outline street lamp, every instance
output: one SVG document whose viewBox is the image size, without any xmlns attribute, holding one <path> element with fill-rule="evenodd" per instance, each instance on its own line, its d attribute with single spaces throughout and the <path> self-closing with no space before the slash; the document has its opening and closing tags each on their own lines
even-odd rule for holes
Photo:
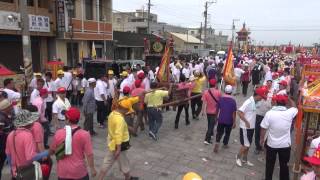
<svg viewBox="0 0 320 180">
<path fill-rule="evenodd" d="M 71 56 L 71 66 L 73 66 L 75 62 L 74 61 L 74 55 L 73 40 L 73 27 L 72 18 L 72 14 L 74 10 L 74 5 L 72 0 L 68 0 L 66 3 L 67 11 L 68 9 L 69 20 L 69 24 L 68 28 L 69 26 L 70 40 Z"/>
</svg>

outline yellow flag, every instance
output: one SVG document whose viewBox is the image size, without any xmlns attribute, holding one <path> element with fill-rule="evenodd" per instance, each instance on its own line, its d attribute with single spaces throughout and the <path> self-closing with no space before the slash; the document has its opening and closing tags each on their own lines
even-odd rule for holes
<svg viewBox="0 0 320 180">
<path fill-rule="evenodd" d="M 92 44 L 92 53 L 91 51 L 92 58 L 96 59 L 96 51 L 94 41 Z"/>
<path fill-rule="evenodd" d="M 234 86 L 236 83 L 236 78 L 234 72 L 233 55 L 232 49 L 232 45 L 229 46 L 229 47 L 227 59 L 224 65 L 223 72 L 223 78 L 226 84 Z"/>
</svg>

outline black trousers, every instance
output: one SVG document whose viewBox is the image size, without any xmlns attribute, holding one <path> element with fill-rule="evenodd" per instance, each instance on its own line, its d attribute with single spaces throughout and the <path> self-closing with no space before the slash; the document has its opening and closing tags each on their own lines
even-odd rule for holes
<svg viewBox="0 0 320 180">
<path fill-rule="evenodd" d="M 72 90 L 67 90 L 66 94 L 66 98 L 69 100 L 72 100 L 70 99 L 72 95 L 73 90 L 72 92 Z"/>
<path fill-rule="evenodd" d="M 58 180 L 89 180 L 89 175 L 86 175 L 85 177 L 78 179 L 73 179 L 59 178 L 58 176 Z"/>
<path fill-rule="evenodd" d="M 265 180 L 272 180 L 273 175 L 274 167 L 276 161 L 277 153 L 279 157 L 280 171 L 279 180 L 289 180 L 289 170 L 288 165 L 287 165 L 290 159 L 291 147 L 283 148 L 272 148 L 267 145 L 266 146 L 266 167 L 265 172 L 266 170 L 265 176 Z"/>
<path fill-rule="evenodd" d="M 183 111 L 184 108 L 185 112 L 185 120 L 187 125 L 189 122 L 189 112 L 188 114 L 189 110 L 189 104 L 183 104 L 185 105 L 180 105 L 178 106 L 178 110 L 176 115 L 175 124 L 178 125 L 179 123 L 180 116 L 182 111 Z"/>
<path fill-rule="evenodd" d="M 92 134 L 94 133 L 93 126 L 93 113 L 85 113 L 84 116 L 85 114 L 84 128 L 85 130 L 90 132 Z"/>
<path fill-rule="evenodd" d="M 191 106 L 192 114 L 193 118 L 198 117 L 202 109 L 202 102 L 201 97 L 198 97 L 191 100 Z M 191 93 L 191 96 L 193 96 L 201 94 L 202 93 Z"/>
<path fill-rule="evenodd" d="M 230 125 L 222 124 L 218 123 L 217 130 L 216 139 L 216 143 L 220 143 L 220 141 L 223 135 L 224 135 L 223 142 L 224 145 L 228 145 L 229 140 L 232 129 L 232 126 L 234 125 Z"/>
<path fill-rule="evenodd" d="M 106 115 L 107 107 L 104 103 L 104 101 L 96 101 L 97 109 L 97 119 L 98 123 L 104 125 L 104 123 L 106 119 L 107 113 Z"/>
<path fill-rule="evenodd" d="M 48 139 L 50 134 L 50 130 L 49 123 L 48 121 L 46 122 L 42 122 L 41 124 L 43 128 L 44 132 L 44 145 L 47 146 L 48 146 Z"/>
<path fill-rule="evenodd" d="M 245 95 L 246 97 L 248 88 L 249 82 L 248 81 L 242 81 L 242 91 L 243 95 Z"/>
<path fill-rule="evenodd" d="M 264 117 L 259 115 L 256 115 L 256 119 L 255 130 L 255 145 L 257 150 L 262 150 L 262 148 L 260 144 L 260 132 L 261 128 L 260 125 Z"/>
<path fill-rule="evenodd" d="M 45 116 L 50 123 L 52 120 L 52 108 L 53 102 L 46 102 Z"/>
<path fill-rule="evenodd" d="M 2 171 L 6 158 L 5 150 L 6 148 L 6 143 L 7 135 L 5 134 L 1 134 L 0 137 L 0 178 L 1 180 Z"/>
<path fill-rule="evenodd" d="M 210 142 L 211 140 L 211 136 L 215 135 L 214 134 L 214 128 L 216 119 L 216 115 L 214 114 L 207 114 L 208 126 L 207 132 L 206 134 L 205 141 Z"/>
</svg>

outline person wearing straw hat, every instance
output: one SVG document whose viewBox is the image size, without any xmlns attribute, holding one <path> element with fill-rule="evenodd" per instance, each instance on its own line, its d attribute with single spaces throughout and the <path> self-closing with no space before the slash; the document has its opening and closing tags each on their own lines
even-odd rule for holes
<svg viewBox="0 0 320 180">
<path fill-rule="evenodd" d="M 313 155 L 311 157 L 307 157 L 309 156 L 304 157 L 304 160 L 308 162 L 312 167 L 312 171 L 308 172 L 301 177 L 300 180 L 319 180 L 320 178 L 320 146 L 318 146 L 315 150 Z"/>
<path fill-rule="evenodd" d="M 65 142 L 64 156 L 60 158 L 57 162 L 57 175 L 59 180 L 71 179 L 78 180 L 89 180 L 89 175 L 87 169 L 87 165 L 90 167 L 91 177 L 95 177 L 97 173 L 94 164 L 94 157 L 91 138 L 90 134 L 85 130 L 81 129 L 78 124 L 80 119 L 80 110 L 75 107 L 70 107 L 65 113 L 66 120 L 67 124 L 64 129 L 59 129 L 55 134 L 53 138 L 52 142 L 50 146 L 50 154 L 57 154 L 57 149 L 61 143 Z"/>
<path fill-rule="evenodd" d="M 3 98 L 0 102 L 0 180 L 1 178 L 1 172 L 4 165 L 4 163 L 6 159 L 5 149 L 6 147 L 6 142 L 8 134 L 14 129 L 13 122 L 13 107 L 9 100 L 5 98 Z M 2 91 L 0 98 L 1 96 L 1 99 L 4 95 Z"/>
<path fill-rule="evenodd" d="M 182 180 L 202 180 L 202 177 L 196 173 L 194 172 L 189 172 L 184 175 Z"/>
<path fill-rule="evenodd" d="M 14 125 L 16 128 L 16 130 L 12 131 L 8 136 L 6 144 L 6 154 L 8 158 L 11 165 L 11 171 L 13 179 L 18 175 L 16 171 L 18 167 L 30 164 L 34 161 L 38 160 L 48 155 L 47 151 L 38 155 L 36 146 L 31 130 L 33 123 L 39 119 L 39 114 L 36 112 L 31 112 L 27 110 L 21 109 L 17 114 L 14 120 Z"/>
<path fill-rule="evenodd" d="M 61 87 L 63 87 L 63 85 L 61 81 L 64 76 L 64 71 L 62 70 L 58 70 L 57 73 L 57 77 L 55 81 L 54 82 L 56 90 L 57 89 Z"/>
<path fill-rule="evenodd" d="M 114 163 L 118 162 L 121 171 L 124 175 L 126 180 L 138 180 L 138 178 L 130 176 L 130 167 L 129 160 L 127 156 L 127 151 L 130 147 L 130 139 L 128 127 L 124 117 L 132 108 L 132 101 L 128 98 L 124 98 L 126 99 L 119 100 L 117 103 L 116 109 L 111 112 L 108 118 L 108 125 L 107 150 L 98 176 L 98 180 L 103 180 L 108 172 L 110 171 Z"/>
</svg>

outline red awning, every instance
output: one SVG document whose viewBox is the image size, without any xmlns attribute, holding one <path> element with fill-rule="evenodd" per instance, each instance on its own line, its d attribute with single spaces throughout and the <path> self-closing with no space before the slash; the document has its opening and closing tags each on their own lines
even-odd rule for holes
<svg viewBox="0 0 320 180">
<path fill-rule="evenodd" d="M 4 66 L 0 64 L 0 76 L 2 76 L 15 75 L 16 73 L 10 70 Z"/>
</svg>

